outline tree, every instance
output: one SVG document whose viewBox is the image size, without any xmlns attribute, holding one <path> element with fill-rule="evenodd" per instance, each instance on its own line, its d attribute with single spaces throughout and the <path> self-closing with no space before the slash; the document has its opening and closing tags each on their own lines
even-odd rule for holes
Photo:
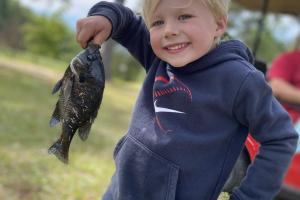
<svg viewBox="0 0 300 200">
<path fill-rule="evenodd" d="M 230 22 L 229 27 L 229 32 L 231 37 L 239 39 L 243 41 L 253 50 L 255 47 L 254 41 L 259 27 L 258 24 L 261 17 L 261 13 L 257 12 L 249 11 L 245 10 L 241 7 L 233 3 L 230 10 L 229 21 Z M 261 39 L 258 50 L 256 53 L 256 58 L 260 59 L 264 61 L 269 62 L 280 52 L 285 51 L 289 44 L 284 43 L 276 38 L 274 30 L 276 26 L 281 22 L 281 15 L 275 16 L 276 15 L 268 14 L 265 19 L 264 29 L 260 34 Z M 274 23 L 274 17 L 276 17 L 276 23 Z"/>
<path fill-rule="evenodd" d="M 109 80 L 111 80 L 112 76 L 112 55 L 114 47 L 114 43 L 110 38 L 103 46 L 103 61 L 105 68 L 106 79 Z M 124 0 L 116 0 L 116 2 L 123 4 L 124 4 Z"/>
<path fill-rule="evenodd" d="M 21 28 L 22 24 L 26 23 L 29 19 L 31 15 L 31 11 L 21 6 L 18 1 L 14 0 L 1 0 L 0 3 L 0 45 L 5 46 L 9 46 L 13 48 L 23 49 L 22 38 L 23 34 Z"/>
<path fill-rule="evenodd" d="M 46 16 L 37 16 L 39 15 L 32 16 L 31 20 L 23 26 L 24 36 L 24 43 L 26 50 L 27 50 L 35 54 L 40 54 L 46 56 L 52 57 L 53 58 L 70 60 L 79 50 L 78 45 L 74 41 L 75 36 L 73 32 L 68 28 L 66 24 L 61 20 L 60 13 L 56 13 L 48 17 Z"/>
<path fill-rule="evenodd" d="M 127 81 L 135 81 L 139 80 L 141 76 L 143 71 L 142 68 L 138 62 L 123 48 L 119 46 L 115 46 L 114 51 L 112 62 L 112 68 L 111 68 L 113 76 Z"/>
</svg>

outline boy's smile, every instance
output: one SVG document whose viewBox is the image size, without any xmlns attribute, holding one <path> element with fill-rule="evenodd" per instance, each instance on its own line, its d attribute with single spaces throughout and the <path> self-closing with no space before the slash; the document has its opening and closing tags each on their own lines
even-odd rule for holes
<svg viewBox="0 0 300 200">
<path fill-rule="evenodd" d="M 212 12 L 198 1 L 197 0 L 193 0 L 188 5 L 176 6 L 171 6 L 173 5 L 180 5 L 181 0 L 176 0 L 172 1 L 172 5 L 166 0 L 162 0 L 154 12 L 150 20 L 150 42 L 155 54 L 161 59 L 167 62 L 174 67 L 182 67 L 196 60 L 204 55 L 216 45 L 215 38 L 219 37 L 224 33 L 226 26 L 226 19 L 221 19 L 217 22 Z"/>
<path fill-rule="evenodd" d="M 163 48 L 167 51 L 169 52 L 167 53 L 174 54 L 179 53 L 187 48 L 190 44 L 191 43 L 185 42 L 187 43 L 183 43 L 173 44 L 167 45 Z"/>
</svg>

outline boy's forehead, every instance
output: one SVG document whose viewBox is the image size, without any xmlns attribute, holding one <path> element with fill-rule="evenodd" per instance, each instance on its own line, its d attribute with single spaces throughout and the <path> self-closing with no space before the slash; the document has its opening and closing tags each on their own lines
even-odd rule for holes
<svg viewBox="0 0 300 200">
<path fill-rule="evenodd" d="M 163 2 L 167 5 L 173 8 L 182 8 L 187 6 L 191 4 L 193 0 L 160 0 L 160 3 Z"/>
</svg>

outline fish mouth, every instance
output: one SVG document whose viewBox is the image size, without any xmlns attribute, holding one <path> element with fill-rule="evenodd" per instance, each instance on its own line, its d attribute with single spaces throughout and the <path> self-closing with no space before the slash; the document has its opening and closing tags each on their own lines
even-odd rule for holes
<svg viewBox="0 0 300 200">
<path fill-rule="evenodd" d="M 78 77 L 79 77 L 79 76 L 76 70 L 75 71 L 74 63 L 77 62 L 81 65 L 84 65 L 83 61 L 79 58 L 78 57 L 74 57 L 71 61 L 70 66 L 70 70 L 71 68 L 72 73 Z"/>
</svg>

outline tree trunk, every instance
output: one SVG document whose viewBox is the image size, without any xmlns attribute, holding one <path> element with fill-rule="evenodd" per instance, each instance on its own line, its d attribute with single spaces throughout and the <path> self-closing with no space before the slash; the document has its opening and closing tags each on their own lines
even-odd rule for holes
<svg viewBox="0 0 300 200">
<path fill-rule="evenodd" d="M 109 81 L 112 77 L 112 69 L 111 64 L 113 48 L 114 45 L 112 39 L 110 39 L 102 45 L 103 47 L 102 55 L 104 67 L 105 69 L 105 79 Z"/>
<path fill-rule="evenodd" d="M 113 42 L 110 38 L 103 46 L 103 50 L 102 54 L 103 56 L 103 61 L 105 68 L 106 80 L 111 80 L 112 76 L 112 68 L 111 63 L 112 65 L 111 59 L 112 61 L 112 56 L 114 45 L 114 40 Z M 116 0 L 114 1 L 122 4 L 124 4 L 124 0 Z"/>
</svg>

